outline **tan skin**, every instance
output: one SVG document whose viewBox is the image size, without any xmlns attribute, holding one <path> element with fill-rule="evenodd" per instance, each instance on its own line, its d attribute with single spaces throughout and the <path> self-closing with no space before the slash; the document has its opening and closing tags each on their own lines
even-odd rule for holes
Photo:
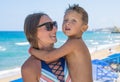
<svg viewBox="0 0 120 82">
<path fill-rule="evenodd" d="M 25 62 L 22 66 L 21 73 L 22 71 L 22 77 L 24 81 L 25 82 L 39 82 L 41 74 L 41 64 L 40 60 L 39 60 L 33 56 L 30 56 Z M 45 26 L 41 26 L 43 27 L 37 29 L 38 44 L 40 49 L 45 50 L 49 50 L 49 51 L 54 49 L 53 46 L 53 44 L 57 41 L 56 36 L 56 32 L 57 30 L 55 26 L 52 31 L 47 31 Z M 48 22 L 52 22 L 51 18 L 45 15 L 43 16 L 42 16 L 39 22 L 39 24 L 42 24 Z"/>
<path fill-rule="evenodd" d="M 61 57 L 65 56 L 67 61 L 70 74 L 70 75 L 72 82 L 93 82 L 92 77 L 92 72 L 91 59 L 89 51 L 87 47 L 82 39 L 82 33 L 86 30 L 88 26 L 82 22 L 82 16 L 76 12 L 75 11 L 71 11 L 67 13 L 64 17 L 63 28 L 62 28 L 64 33 L 68 36 L 68 40 L 66 41 L 64 45 L 59 48 L 55 50 L 49 51 L 45 51 L 41 50 L 39 51 L 32 48 L 31 50 L 31 54 L 40 59 L 48 62 L 51 61 L 52 61 Z"/>
</svg>

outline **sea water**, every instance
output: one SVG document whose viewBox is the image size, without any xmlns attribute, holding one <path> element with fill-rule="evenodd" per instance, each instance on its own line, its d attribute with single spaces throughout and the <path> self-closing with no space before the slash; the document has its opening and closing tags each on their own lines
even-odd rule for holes
<svg viewBox="0 0 120 82">
<path fill-rule="evenodd" d="M 23 31 L 0 31 L 0 75 L 3 71 L 5 72 L 9 70 L 21 67 L 21 66 L 30 55 L 29 56 L 28 50 L 30 46 L 27 40 Z M 119 44 L 120 42 L 120 33 L 101 32 L 88 31 L 83 34 L 83 39 L 85 42 L 91 53 L 92 52 L 96 50 L 96 49 L 100 49 L 117 44 Z M 67 37 L 62 33 L 64 32 L 58 31 L 57 34 L 57 42 L 55 43 L 55 47 L 57 48 L 64 44 L 64 43 L 67 39 Z"/>
</svg>

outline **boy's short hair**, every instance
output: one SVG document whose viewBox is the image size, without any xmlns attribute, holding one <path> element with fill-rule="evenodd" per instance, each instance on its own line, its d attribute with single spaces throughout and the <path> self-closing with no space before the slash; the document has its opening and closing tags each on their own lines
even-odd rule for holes
<svg viewBox="0 0 120 82">
<path fill-rule="evenodd" d="M 70 4 L 68 9 L 66 9 L 65 14 L 69 11 L 71 10 L 76 12 L 82 15 L 82 20 L 84 24 L 88 24 L 88 13 L 81 7 L 77 4 L 73 4 L 75 5 L 70 6 Z"/>
</svg>

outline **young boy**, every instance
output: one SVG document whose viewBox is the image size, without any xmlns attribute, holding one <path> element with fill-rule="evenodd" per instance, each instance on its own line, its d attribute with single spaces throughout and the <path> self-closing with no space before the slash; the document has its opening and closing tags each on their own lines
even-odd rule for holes
<svg viewBox="0 0 120 82">
<path fill-rule="evenodd" d="M 62 29 L 64 33 L 64 34 L 68 36 L 68 39 L 61 47 L 54 50 L 50 51 L 37 50 L 32 48 L 31 50 L 30 48 L 30 52 L 31 54 L 39 59 L 47 62 L 55 60 L 61 57 L 65 56 L 65 57 L 67 61 L 69 71 L 71 79 L 72 82 L 93 82 L 92 79 L 92 74 L 91 59 L 89 51 L 87 47 L 82 39 L 82 36 L 83 32 L 87 30 L 88 26 L 88 15 L 86 11 L 81 7 L 78 6 L 80 5 L 72 5 L 74 6 L 69 6 L 69 7 L 66 11 L 64 17 Z"/>
</svg>

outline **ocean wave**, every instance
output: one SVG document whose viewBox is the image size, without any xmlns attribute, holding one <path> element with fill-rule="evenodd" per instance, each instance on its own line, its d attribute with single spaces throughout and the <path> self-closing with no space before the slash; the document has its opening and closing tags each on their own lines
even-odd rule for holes
<svg viewBox="0 0 120 82">
<path fill-rule="evenodd" d="M 120 39 L 120 36 L 114 36 L 114 38 Z"/>
<path fill-rule="evenodd" d="M 109 41 L 110 40 L 105 40 L 102 42 L 104 42 L 108 43 Z"/>
<path fill-rule="evenodd" d="M 120 44 L 120 40 L 115 40 L 115 42 L 119 42 Z"/>
<path fill-rule="evenodd" d="M 6 48 L 5 48 L 1 46 L 0 47 L 0 51 L 6 51 Z"/>
<path fill-rule="evenodd" d="M 111 44 L 114 42 L 112 41 L 107 42 L 110 44 Z"/>
<path fill-rule="evenodd" d="M 19 42 L 14 44 L 21 46 L 29 45 L 29 43 L 27 42 Z"/>
<path fill-rule="evenodd" d="M 94 42 L 90 44 L 96 45 L 100 44 L 98 43 L 100 42 Z"/>
<path fill-rule="evenodd" d="M 93 42 L 95 40 L 89 40 L 87 41 Z"/>
<path fill-rule="evenodd" d="M 20 70 L 22 69 L 19 68 L 16 68 L 8 70 L 0 71 L 0 78 L 2 78 L 14 75 L 20 74 Z"/>
</svg>

